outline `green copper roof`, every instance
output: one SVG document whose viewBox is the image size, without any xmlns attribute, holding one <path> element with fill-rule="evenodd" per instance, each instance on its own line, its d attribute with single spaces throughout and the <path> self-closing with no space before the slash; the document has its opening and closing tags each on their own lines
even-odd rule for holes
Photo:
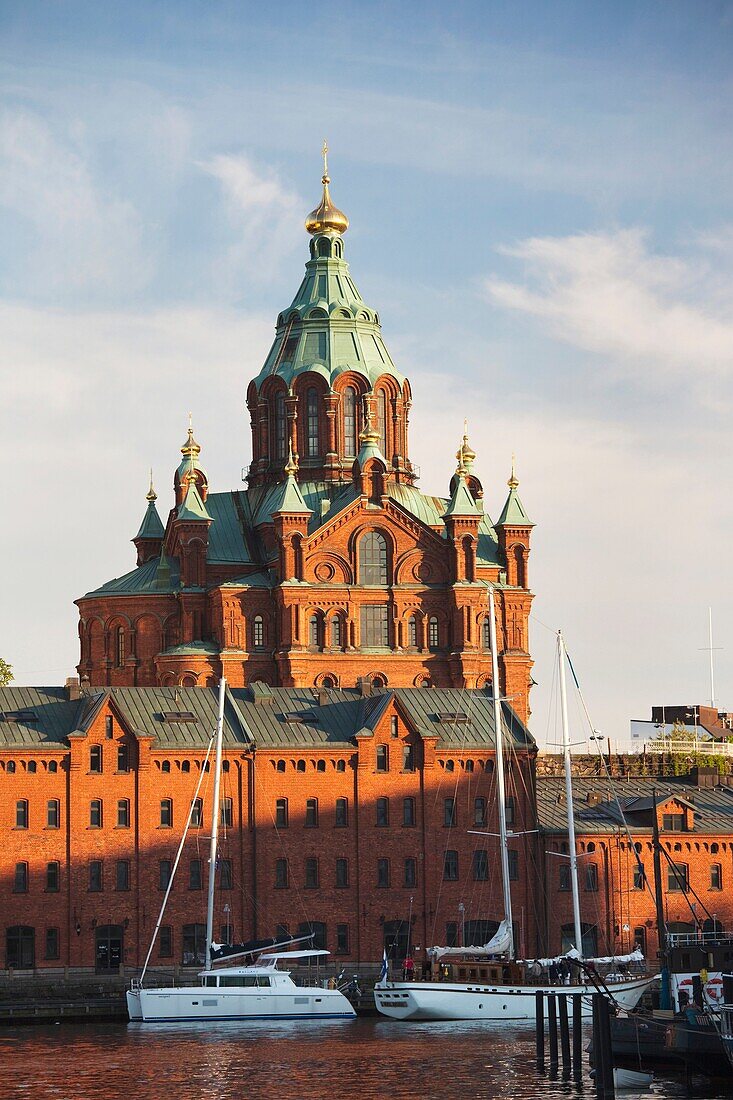
<svg viewBox="0 0 733 1100">
<path fill-rule="evenodd" d="M 137 534 L 133 541 L 140 539 L 161 539 L 164 534 L 164 528 L 156 507 L 155 502 L 151 500 L 149 503 Z"/>
<path fill-rule="evenodd" d="M 108 581 L 97 589 L 86 593 L 85 598 L 101 595 L 135 595 L 141 593 L 153 594 L 158 593 L 164 594 L 179 591 L 179 568 L 177 558 L 165 558 L 161 556 L 152 559 L 121 577 Z"/>
<path fill-rule="evenodd" d="M 321 375 L 331 387 L 335 377 L 348 369 L 364 376 L 372 386 L 381 375 L 389 374 L 402 386 L 405 378 L 396 369 L 383 341 L 378 315 L 365 304 L 350 275 L 348 264 L 342 259 L 343 239 L 334 234 L 315 238 L 310 245 L 314 254 L 306 265 L 306 274 L 291 305 L 278 319 L 275 340 L 263 367 L 255 382 L 258 390 L 269 376 L 276 374 L 289 386 L 298 375 L 306 371 L 313 371 Z M 319 249 L 325 249 L 329 255 L 317 255 Z"/>
<path fill-rule="evenodd" d="M 188 484 L 186 495 L 178 511 L 177 516 L 178 520 L 185 520 L 208 521 L 212 518 L 207 510 L 199 492 L 195 480 L 191 480 Z"/>
<path fill-rule="evenodd" d="M 530 520 L 522 504 L 517 492 L 516 487 L 512 486 L 509 493 L 503 509 L 497 522 L 497 526 L 535 526 Z"/>
<path fill-rule="evenodd" d="M 272 501 L 270 505 L 272 515 L 280 512 L 310 515 L 311 511 L 308 507 L 295 478 L 291 472 L 284 482 L 277 486 L 279 492 Z"/>
<path fill-rule="evenodd" d="M 455 487 L 447 508 L 444 513 L 444 517 L 455 516 L 475 516 L 480 514 L 475 502 L 466 484 L 465 476 L 458 476 Z"/>
</svg>

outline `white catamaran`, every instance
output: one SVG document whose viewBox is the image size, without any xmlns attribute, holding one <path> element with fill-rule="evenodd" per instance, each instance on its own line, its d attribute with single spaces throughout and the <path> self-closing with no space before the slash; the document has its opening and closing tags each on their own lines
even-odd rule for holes
<svg viewBox="0 0 733 1100">
<path fill-rule="evenodd" d="M 126 995 L 130 1021 L 155 1022 L 181 1022 L 270 1019 L 353 1019 L 356 1012 L 346 997 L 336 988 L 301 987 L 294 982 L 288 970 L 278 970 L 278 963 L 329 956 L 327 950 L 276 951 L 271 948 L 285 945 L 266 940 L 267 946 L 247 945 L 237 954 L 251 957 L 251 964 L 214 970 L 214 962 L 236 956 L 226 954 L 223 945 L 213 944 L 214 897 L 219 815 L 219 798 L 226 685 L 223 677 L 220 682 L 218 719 L 216 734 L 211 837 L 209 863 L 205 969 L 198 975 L 200 984 L 181 987 L 144 988 L 144 980 L 190 824 L 193 802 L 176 858 L 171 877 L 141 975 L 133 981 Z M 202 768 L 196 796 L 206 769 Z"/>
<path fill-rule="evenodd" d="M 469 981 L 393 981 L 384 976 L 376 985 L 374 991 L 376 1007 L 384 1015 L 401 1020 L 527 1020 L 535 1018 L 536 994 L 541 987 L 547 993 L 583 993 L 583 1011 L 589 1013 L 592 1003 L 590 998 L 598 993 L 597 984 L 582 980 L 570 986 L 559 982 L 541 985 L 539 978 L 531 982 L 531 970 L 541 974 L 545 966 L 581 959 L 582 943 L 573 807 L 570 744 L 565 675 L 565 651 L 562 635 L 558 631 L 558 648 L 568 823 L 569 858 L 573 905 L 575 948 L 566 955 L 554 960 L 533 960 L 523 963 L 516 961 L 513 932 L 508 845 L 509 832 L 506 825 L 506 804 L 495 618 L 494 591 L 489 588 L 489 618 L 492 664 L 500 859 L 503 890 L 504 916 L 494 937 L 485 946 L 433 947 L 429 953 L 436 961 L 461 956 L 466 962 L 464 973 L 470 975 Z M 609 991 L 619 1006 L 625 1009 L 633 1009 L 654 977 L 648 975 L 607 982 Z M 642 961 L 641 952 L 589 962 L 625 965 Z"/>
</svg>

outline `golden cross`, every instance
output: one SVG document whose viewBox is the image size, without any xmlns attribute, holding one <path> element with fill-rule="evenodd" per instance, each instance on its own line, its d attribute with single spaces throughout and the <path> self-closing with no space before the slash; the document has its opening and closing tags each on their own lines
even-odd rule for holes
<svg viewBox="0 0 733 1100">
<path fill-rule="evenodd" d="M 322 150 L 324 167 L 324 177 L 327 177 L 328 175 L 327 157 L 328 149 L 327 141 L 324 139 Z"/>
</svg>

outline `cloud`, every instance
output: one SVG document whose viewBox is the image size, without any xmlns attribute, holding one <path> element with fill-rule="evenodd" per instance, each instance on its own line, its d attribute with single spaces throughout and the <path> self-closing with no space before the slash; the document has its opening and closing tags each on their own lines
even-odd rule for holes
<svg viewBox="0 0 733 1100">
<path fill-rule="evenodd" d="M 143 286 L 151 273 L 151 252 L 144 246 L 141 219 L 132 203 L 104 190 L 95 179 L 84 146 L 83 127 L 67 125 L 65 135 L 61 126 L 53 128 L 37 114 L 24 109 L 7 109 L 0 116 L 0 204 L 9 214 L 7 226 L 22 234 L 23 244 L 5 259 L 15 292 L 25 290 L 33 298 L 46 290 L 57 296 L 73 295 L 83 290 L 99 293 L 124 286 L 127 291 Z"/>
<path fill-rule="evenodd" d="M 494 306 L 535 317 L 555 337 L 578 348 L 606 357 L 610 372 L 619 375 L 636 374 L 640 366 L 655 385 L 660 379 L 686 376 L 691 372 L 729 380 L 733 358 L 733 322 L 724 304 L 733 293 L 733 278 L 725 283 L 703 257 L 693 259 L 653 253 L 645 230 L 632 229 L 557 237 L 534 237 L 500 251 L 524 265 L 524 279 L 518 283 L 490 276 L 484 283 L 485 295 Z M 716 244 L 723 249 L 730 235 L 722 234 Z M 708 233 L 704 246 L 710 251 L 714 245 Z"/>
<path fill-rule="evenodd" d="M 306 204 L 296 193 L 283 184 L 272 169 L 258 169 L 247 156 L 219 154 L 198 165 L 208 174 L 219 181 L 226 200 L 230 219 L 237 232 L 237 240 L 229 246 L 225 263 L 229 275 L 232 269 L 245 271 L 250 278 L 268 281 L 277 274 L 282 260 L 302 242 L 302 219 Z M 267 248 L 262 247 L 263 238 L 267 240 Z"/>
</svg>

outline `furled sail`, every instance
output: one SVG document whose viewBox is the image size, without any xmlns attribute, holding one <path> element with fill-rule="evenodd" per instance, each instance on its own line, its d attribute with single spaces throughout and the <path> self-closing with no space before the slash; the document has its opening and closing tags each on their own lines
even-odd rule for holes
<svg viewBox="0 0 733 1100">
<path fill-rule="evenodd" d="M 448 947 L 436 946 L 428 949 L 428 954 L 434 958 L 439 959 L 445 957 L 468 955 L 476 957 L 494 957 L 503 955 L 509 951 L 511 943 L 510 929 L 507 920 L 502 920 L 495 934 L 489 942 L 482 946 Z"/>
</svg>

